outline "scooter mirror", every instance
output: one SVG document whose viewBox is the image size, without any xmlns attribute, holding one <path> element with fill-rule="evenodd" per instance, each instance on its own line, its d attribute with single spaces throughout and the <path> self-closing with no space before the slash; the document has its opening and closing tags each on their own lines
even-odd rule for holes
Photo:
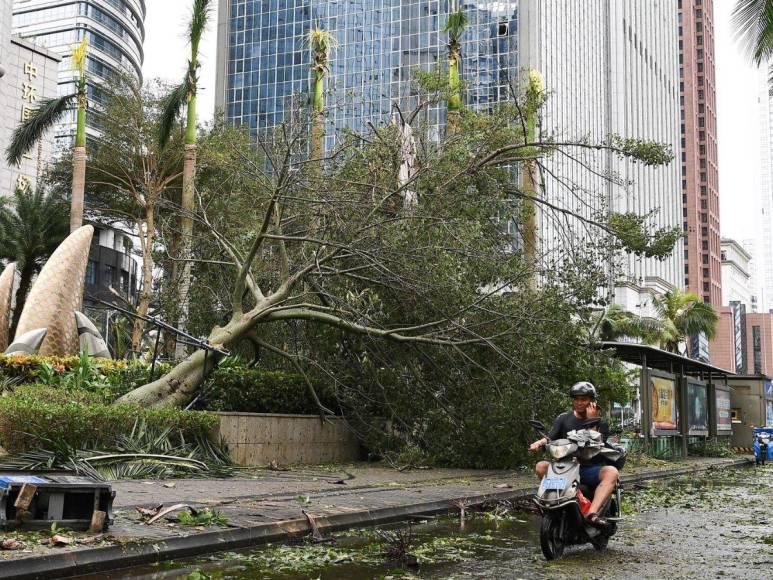
<svg viewBox="0 0 773 580">
<path fill-rule="evenodd" d="M 528 420 L 529 424 L 533 427 L 538 430 L 542 431 L 546 430 L 544 425 L 541 421 L 535 420 Z"/>
</svg>

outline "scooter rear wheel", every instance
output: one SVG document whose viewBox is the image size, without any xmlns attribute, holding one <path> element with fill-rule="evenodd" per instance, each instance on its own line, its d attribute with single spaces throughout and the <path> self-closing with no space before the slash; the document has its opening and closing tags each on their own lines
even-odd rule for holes
<svg viewBox="0 0 773 580">
<path fill-rule="evenodd" d="M 540 543 L 543 554 L 548 561 L 560 559 L 564 551 L 565 543 L 563 537 L 561 537 L 561 518 L 562 514 L 554 512 L 549 512 L 544 515 L 541 523 L 540 536 Z"/>
</svg>

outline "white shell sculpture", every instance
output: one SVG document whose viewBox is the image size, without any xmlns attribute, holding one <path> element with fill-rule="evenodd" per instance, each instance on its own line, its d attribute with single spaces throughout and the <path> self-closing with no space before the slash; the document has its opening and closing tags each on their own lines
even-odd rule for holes
<svg viewBox="0 0 773 580">
<path fill-rule="evenodd" d="M 25 333 L 21 335 L 17 334 L 17 338 L 4 352 L 5 355 L 12 355 L 17 354 L 32 355 L 37 354 L 40 347 L 47 334 L 47 328 L 40 328 Z"/>
<path fill-rule="evenodd" d="M 8 348 L 11 305 L 13 301 L 13 293 L 16 274 L 16 263 L 12 262 L 5 268 L 0 276 L 0 352 Z"/>
<path fill-rule="evenodd" d="M 76 311 L 75 316 L 79 339 L 80 348 L 81 352 L 86 352 L 90 357 L 99 358 L 111 358 L 109 350 L 103 338 L 96 327 L 86 315 L 80 312 Z"/>
</svg>

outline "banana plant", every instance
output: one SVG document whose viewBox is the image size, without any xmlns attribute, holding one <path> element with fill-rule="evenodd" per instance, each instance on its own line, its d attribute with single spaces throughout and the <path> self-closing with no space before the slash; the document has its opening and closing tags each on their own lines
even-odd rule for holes
<svg viewBox="0 0 773 580">
<path fill-rule="evenodd" d="M 73 153 L 73 174 L 71 196 L 70 223 L 70 231 L 74 231 L 82 226 L 83 218 L 86 158 L 86 139 L 87 77 L 86 73 L 87 39 L 85 35 L 80 44 L 72 50 L 72 69 L 79 72 L 76 92 L 65 96 L 43 100 L 35 113 L 17 127 L 6 150 L 6 159 L 9 165 L 14 166 L 19 164 L 24 156 L 38 144 L 47 132 L 62 120 L 66 112 L 76 103 L 77 109 L 77 125 Z"/>
</svg>

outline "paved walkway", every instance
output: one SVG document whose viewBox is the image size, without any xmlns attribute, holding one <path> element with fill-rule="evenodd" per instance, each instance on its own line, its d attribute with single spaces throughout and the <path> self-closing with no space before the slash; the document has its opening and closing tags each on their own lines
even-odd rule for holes
<svg viewBox="0 0 773 580">
<path fill-rule="evenodd" d="M 287 471 L 250 471 L 228 479 L 191 479 L 168 481 L 125 481 L 112 484 L 117 493 L 114 508 L 116 519 L 108 534 L 96 544 L 74 544 L 62 549 L 28 542 L 28 550 L 21 552 L 0 552 L 0 578 L 55 578 L 78 572 L 97 571 L 111 561 L 118 568 L 149 561 L 169 559 L 220 549 L 230 549 L 270 541 L 280 541 L 309 533 L 315 526 L 322 532 L 404 519 L 412 516 L 449 511 L 462 504 L 471 506 L 523 497 L 534 493 L 536 478 L 527 470 L 514 472 L 436 469 L 403 471 L 360 465 L 326 469 L 309 468 Z M 170 506 L 178 502 L 215 509 L 227 519 L 228 527 L 197 528 L 162 519 L 149 527 L 140 521 L 135 506 L 150 508 L 161 503 Z M 738 460 L 716 459 L 692 459 L 687 461 L 666 463 L 657 466 L 626 469 L 625 479 L 661 478 L 691 471 L 702 471 L 715 466 L 734 464 Z"/>
</svg>

